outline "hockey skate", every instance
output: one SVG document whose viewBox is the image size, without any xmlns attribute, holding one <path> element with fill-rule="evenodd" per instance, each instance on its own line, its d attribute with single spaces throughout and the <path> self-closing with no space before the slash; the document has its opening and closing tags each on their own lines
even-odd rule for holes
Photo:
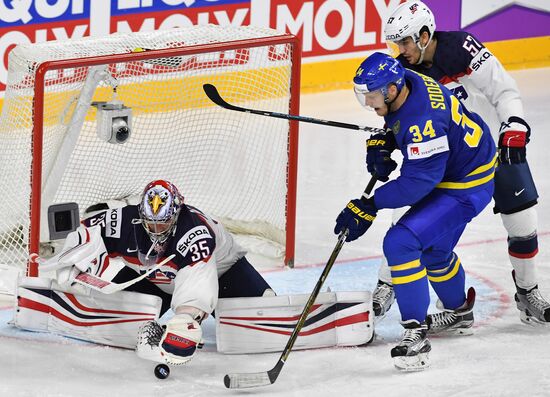
<svg viewBox="0 0 550 397">
<path fill-rule="evenodd" d="M 405 328 L 402 341 L 391 350 L 391 357 L 393 358 L 395 367 L 400 370 L 405 371 L 422 371 L 430 366 L 428 354 L 431 350 L 431 346 L 430 342 L 427 338 L 427 326 L 425 322 L 421 324 L 415 320 L 409 320 L 401 323 Z"/>
<path fill-rule="evenodd" d="M 473 335 L 472 326 L 474 322 L 473 308 L 475 301 L 475 289 L 470 287 L 467 293 L 466 302 L 460 307 L 454 310 L 446 309 L 442 306 L 440 301 L 438 301 L 437 306 L 443 311 L 439 313 L 429 314 L 426 319 L 429 334 L 467 335 Z"/>
<path fill-rule="evenodd" d="M 520 320 L 524 323 L 529 325 L 546 326 L 550 325 L 550 303 L 545 300 L 538 289 L 538 285 L 528 290 L 520 287 L 516 284 L 515 271 L 512 271 L 512 275 L 517 291 L 514 296 L 518 310 L 520 311 Z"/>
<path fill-rule="evenodd" d="M 376 319 L 379 320 L 383 318 L 389 310 L 391 306 L 395 300 L 395 293 L 392 285 L 379 280 L 374 290 L 372 295 L 373 305 L 373 309 Z"/>
</svg>

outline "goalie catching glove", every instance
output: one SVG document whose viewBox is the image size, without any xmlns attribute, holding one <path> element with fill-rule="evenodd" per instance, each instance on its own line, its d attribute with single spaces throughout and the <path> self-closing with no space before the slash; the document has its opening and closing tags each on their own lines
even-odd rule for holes
<svg viewBox="0 0 550 397">
<path fill-rule="evenodd" d="M 161 363 L 173 365 L 180 365 L 185 364 L 192 359 L 201 340 L 202 336 L 202 330 L 200 324 L 187 313 L 177 314 L 163 327 L 157 321 L 150 321 L 144 324 L 140 329 L 138 335 L 138 340 L 136 352 L 139 357 Z"/>
<path fill-rule="evenodd" d="M 499 160 L 501 164 L 511 164 L 526 163 L 526 146 L 529 141 L 531 128 L 521 117 L 511 116 L 508 121 L 501 124 L 498 144 Z"/>
</svg>

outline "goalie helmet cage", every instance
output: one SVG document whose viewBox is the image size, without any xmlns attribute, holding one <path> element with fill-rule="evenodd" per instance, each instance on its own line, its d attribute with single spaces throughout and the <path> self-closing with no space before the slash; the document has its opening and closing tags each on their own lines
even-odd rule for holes
<svg viewBox="0 0 550 397">
<path fill-rule="evenodd" d="M 294 253 L 298 128 L 297 122 L 271 119 L 233 112 L 217 107 L 204 94 L 202 84 L 213 83 L 232 101 L 243 105 L 299 114 L 300 44 L 295 36 L 264 28 L 205 25 L 163 31 L 132 33 L 19 46 L 9 54 L 8 81 L 0 122 L 1 148 L 0 206 L 3 215 L 0 221 L 0 262 L 27 268 L 27 275 L 38 275 L 37 265 L 28 259 L 30 254 L 39 253 L 48 242 L 47 209 L 53 203 L 78 202 L 81 215 L 91 205 L 108 200 L 120 200 L 139 193 L 150 179 L 168 179 L 177 185 L 188 204 L 196 206 L 217 218 L 234 234 L 253 237 L 255 246 L 265 247 L 261 253 L 292 265 Z M 122 144 L 110 143 L 98 136 L 98 102 L 121 102 L 131 110 L 130 137 Z"/>
</svg>

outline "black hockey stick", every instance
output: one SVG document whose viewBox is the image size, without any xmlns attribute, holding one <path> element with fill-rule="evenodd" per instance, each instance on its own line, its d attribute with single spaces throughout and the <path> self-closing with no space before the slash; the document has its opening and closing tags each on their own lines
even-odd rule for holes
<svg viewBox="0 0 550 397">
<path fill-rule="evenodd" d="M 385 129 L 358 125 L 335 121 L 318 119 L 310 117 L 287 114 L 269 111 L 265 111 L 246 108 L 230 104 L 223 99 L 214 85 L 210 84 L 204 84 L 203 88 L 209 99 L 217 105 L 226 109 L 230 110 L 271 117 L 289 120 L 293 120 L 329 126 L 355 130 L 360 130 L 375 133 L 384 133 Z"/>
<path fill-rule="evenodd" d="M 274 383 L 279 375 L 287 359 L 315 301 L 345 241 L 349 231 L 346 229 L 339 234 L 337 243 L 330 256 L 321 275 L 314 288 L 286 345 L 277 363 L 271 370 L 255 373 L 236 373 L 224 375 L 224 383 L 227 388 L 236 389 L 266 386 Z M 372 190 L 376 182 L 376 175 L 373 175 L 366 188 L 360 200 L 365 201 Z"/>
</svg>

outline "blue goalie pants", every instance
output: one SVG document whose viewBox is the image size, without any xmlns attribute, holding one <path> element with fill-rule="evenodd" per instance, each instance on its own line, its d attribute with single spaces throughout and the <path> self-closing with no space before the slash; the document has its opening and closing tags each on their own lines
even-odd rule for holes
<svg viewBox="0 0 550 397">
<path fill-rule="evenodd" d="M 492 180 L 472 191 L 464 190 L 451 192 L 441 189 L 436 189 L 413 206 L 385 235 L 383 250 L 391 270 L 392 279 L 400 312 L 403 321 L 414 319 L 421 322 L 425 320 L 430 300 L 429 295 L 429 282 L 446 309 L 456 309 L 465 302 L 465 275 L 459 258 L 453 251 L 467 224 L 490 203 L 494 187 Z"/>
</svg>

